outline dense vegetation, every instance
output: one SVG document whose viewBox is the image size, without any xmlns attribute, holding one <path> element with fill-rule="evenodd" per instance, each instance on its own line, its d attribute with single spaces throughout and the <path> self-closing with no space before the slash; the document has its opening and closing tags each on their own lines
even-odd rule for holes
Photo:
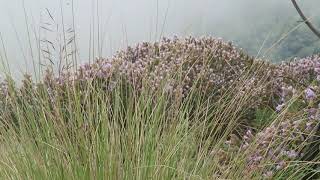
<svg viewBox="0 0 320 180">
<path fill-rule="evenodd" d="M 316 55 L 292 62 L 274 65 L 249 56 L 231 44 L 218 39 L 204 37 L 200 39 L 190 38 L 180 39 L 176 37 L 171 39 L 164 38 L 161 42 L 149 43 L 142 43 L 119 52 L 110 59 L 98 58 L 95 63 L 81 65 L 76 71 L 65 69 L 55 73 L 48 67 L 42 81 L 36 82 L 27 74 L 20 86 L 8 75 L 1 87 L 0 102 L 1 137 L 0 164 L 0 178 L 7 179 L 169 179 L 258 179 L 265 178 L 300 179 L 304 177 L 317 177 L 319 157 L 319 101 L 320 57 Z"/>
</svg>

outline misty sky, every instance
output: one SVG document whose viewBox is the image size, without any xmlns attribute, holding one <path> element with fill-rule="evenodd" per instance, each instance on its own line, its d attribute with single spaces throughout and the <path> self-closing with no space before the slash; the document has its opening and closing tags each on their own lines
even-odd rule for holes
<svg viewBox="0 0 320 180">
<path fill-rule="evenodd" d="M 217 37 L 222 37 L 227 40 L 232 41 L 236 40 L 239 35 L 243 39 L 250 38 L 251 34 L 257 33 L 256 27 L 261 24 L 266 20 L 274 19 L 279 23 L 285 24 L 289 17 L 296 16 L 296 12 L 292 6 L 290 0 L 157 0 L 74 0 L 74 20 L 75 24 L 76 40 L 79 56 L 82 61 L 86 61 L 96 56 L 102 56 L 107 57 L 112 55 L 116 51 L 122 48 L 140 41 L 151 41 L 158 40 L 160 36 L 170 36 L 174 35 L 183 36 L 192 35 L 196 36 L 207 35 L 211 35 Z M 72 6 L 72 0 L 0 0 L 0 31 L 2 35 L 5 47 L 10 64 L 15 70 L 19 70 L 25 71 L 25 67 L 29 67 L 32 63 L 30 59 L 36 59 L 37 55 L 38 44 L 36 43 L 38 38 L 46 39 L 54 43 L 58 46 L 59 42 L 57 38 L 62 33 L 62 18 L 61 13 L 63 13 L 64 27 L 65 31 L 73 27 Z M 301 3 L 302 8 L 315 12 L 319 11 L 320 5 L 319 0 L 307 0 Z M 28 29 L 33 50 L 31 54 L 29 43 L 28 33 Z M 1 55 L 4 56 L 3 48 L 0 48 Z M 40 43 L 40 48 L 45 45 Z M 258 46 L 262 42 L 257 42 Z M 315 4 L 319 4 L 318 8 Z M 95 51 L 92 50 L 94 46 Z"/>
</svg>

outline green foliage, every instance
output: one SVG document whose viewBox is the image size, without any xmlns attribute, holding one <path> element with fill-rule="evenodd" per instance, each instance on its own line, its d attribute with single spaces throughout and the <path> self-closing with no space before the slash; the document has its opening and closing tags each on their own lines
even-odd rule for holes
<svg viewBox="0 0 320 180">
<path fill-rule="evenodd" d="M 274 110 L 269 107 L 264 107 L 266 108 L 257 109 L 255 113 L 254 127 L 258 129 L 261 129 L 265 127 L 271 123 L 272 121 L 276 116 L 276 114 Z"/>
</svg>

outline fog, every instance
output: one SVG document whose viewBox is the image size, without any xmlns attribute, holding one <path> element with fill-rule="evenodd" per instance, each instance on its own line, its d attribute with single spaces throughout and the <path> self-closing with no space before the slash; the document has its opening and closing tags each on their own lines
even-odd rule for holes
<svg viewBox="0 0 320 180">
<path fill-rule="evenodd" d="M 297 17 L 295 21 L 300 20 L 290 0 L 165 0 L 62 0 L 0 0 L 0 30 L 4 46 L 0 48 L 1 58 L 8 59 L 11 68 L 18 72 L 26 70 L 30 71 L 31 66 L 40 64 L 48 64 L 44 58 L 39 60 L 39 49 L 47 48 L 49 43 L 38 42 L 45 39 L 55 44 L 55 50 L 63 42 L 64 32 L 74 29 L 75 33 L 71 31 L 65 35 L 70 36 L 75 35 L 75 45 L 78 59 L 84 62 L 91 60 L 97 56 L 109 57 L 118 50 L 141 41 L 157 41 L 160 37 L 177 35 L 182 37 L 191 35 L 196 36 L 210 35 L 216 37 L 221 37 L 228 41 L 232 41 L 237 45 L 247 51 L 252 55 L 256 55 L 257 51 L 245 46 L 248 39 L 260 36 L 256 43 L 257 47 L 263 45 L 263 40 L 268 38 L 268 33 L 260 33 L 260 29 L 266 29 L 272 34 L 273 28 L 267 24 L 293 24 L 288 21 L 290 17 Z M 319 0 L 310 0 L 300 3 L 302 8 L 308 12 L 308 17 L 314 17 L 319 10 L 320 4 Z M 59 54 L 52 53 L 52 62 L 58 61 Z"/>
</svg>

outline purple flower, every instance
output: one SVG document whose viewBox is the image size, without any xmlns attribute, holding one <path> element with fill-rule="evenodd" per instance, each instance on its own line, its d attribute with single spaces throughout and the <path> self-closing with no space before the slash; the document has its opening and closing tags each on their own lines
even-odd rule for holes
<svg viewBox="0 0 320 180">
<path fill-rule="evenodd" d="M 276 111 L 279 112 L 282 110 L 285 105 L 283 102 L 282 104 L 280 104 L 276 107 Z"/>
<path fill-rule="evenodd" d="M 103 78 L 104 76 L 104 72 L 103 74 L 102 70 L 99 70 L 96 75 L 98 78 Z"/>
<path fill-rule="evenodd" d="M 108 63 L 103 64 L 103 69 L 110 69 L 112 67 L 111 63 L 107 62 Z"/>
<path fill-rule="evenodd" d="M 273 176 L 273 172 L 271 171 L 267 171 L 264 175 L 265 177 L 270 178 Z"/>
<path fill-rule="evenodd" d="M 315 108 L 309 108 L 311 109 L 307 109 L 306 111 L 308 114 L 309 119 L 311 117 L 315 117 L 317 113 L 317 109 Z"/>
<path fill-rule="evenodd" d="M 320 68 L 318 67 L 314 69 L 315 72 L 319 74 L 320 74 Z"/>
<path fill-rule="evenodd" d="M 305 96 L 307 100 L 312 100 L 316 98 L 316 95 L 314 91 L 310 88 L 309 88 L 305 90 Z"/>
<path fill-rule="evenodd" d="M 293 150 L 287 152 L 287 156 L 292 159 L 297 157 L 298 155 L 298 153 Z"/>
<path fill-rule="evenodd" d="M 281 162 L 280 161 L 276 167 L 277 170 L 281 170 L 282 169 L 286 166 L 286 162 L 282 161 Z"/>
</svg>

